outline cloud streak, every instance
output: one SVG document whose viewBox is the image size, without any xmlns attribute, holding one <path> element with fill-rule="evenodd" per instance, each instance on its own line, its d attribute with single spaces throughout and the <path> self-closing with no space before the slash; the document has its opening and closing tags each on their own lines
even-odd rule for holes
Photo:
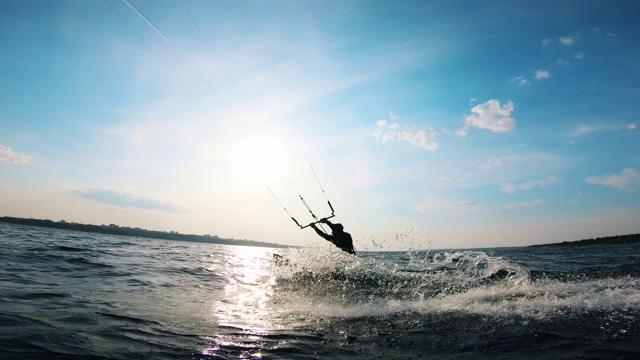
<svg viewBox="0 0 640 360">
<path fill-rule="evenodd" d="M 28 155 L 14 152 L 12 148 L 0 144 L 0 161 L 5 162 L 17 164 L 23 164 L 28 162 L 32 157 Z"/>
<path fill-rule="evenodd" d="M 636 172 L 634 168 L 625 168 L 622 172 L 618 173 L 611 174 L 607 174 L 600 176 L 590 176 L 585 179 L 586 182 L 590 184 L 608 186 L 616 188 L 625 190 L 629 190 L 640 186 L 640 174 Z"/>
<path fill-rule="evenodd" d="M 519 190 L 527 191 L 535 187 L 545 187 L 551 184 L 558 182 L 559 180 L 556 176 L 551 176 L 544 179 L 533 180 L 518 184 L 504 183 L 500 184 L 500 189 L 507 193 L 512 194 Z"/>
<path fill-rule="evenodd" d="M 173 213 L 180 213 L 185 211 L 181 208 L 169 203 L 147 198 L 141 198 L 131 194 L 104 189 L 90 188 L 83 192 L 77 190 L 74 193 L 89 199 L 105 204 L 121 207 L 126 207 L 142 209 L 157 210 Z"/>
<path fill-rule="evenodd" d="M 529 84 L 529 82 L 524 75 L 523 75 L 512 78 L 511 80 L 516 83 L 521 87 L 525 86 Z"/>
<path fill-rule="evenodd" d="M 608 124 L 580 124 L 570 131 L 569 136 L 575 137 L 587 135 L 592 133 L 601 132 L 612 132 L 624 130 L 636 130 L 637 126 L 635 123 L 626 124 L 620 123 Z"/>
<path fill-rule="evenodd" d="M 531 201 L 525 202 L 521 202 L 509 204 L 507 207 L 508 209 L 529 208 L 530 208 L 542 205 L 545 202 L 541 199 L 536 199 Z"/>
</svg>

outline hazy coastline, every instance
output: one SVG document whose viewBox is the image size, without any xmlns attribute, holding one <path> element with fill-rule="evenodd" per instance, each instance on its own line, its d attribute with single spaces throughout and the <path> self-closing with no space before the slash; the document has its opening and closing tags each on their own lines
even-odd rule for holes
<svg viewBox="0 0 640 360">
<path fill-rule="evenodd" d="M 173 231 L 159 231 L 128 227 L 123 227 L 115 224 L 103 225 L 84 224 L 62 221 L 57 222 L 46 219 L 41 219 L 10 217 L 0 217 L 0 222 L 32 226 L 71 230 L 115 235 L 128 236 L 183 241 L 200 242 L 229 245 L 281 248 L 289 247 L 284 245 L 244 239 L 230 239 L 218 237 L 217 235 L 206 235 L 184 234 Z"/>
<path fill-rule="evenodd" d="M 216 235 L 206 235 L 184 234 L 173 231 L 163 231 L 149 230 L 140 228 L 124 227 L 115 224 L 101 225 L 84 224 L 62 221 L 57 222 L 47 219 L 41 219 L 10 217 L 0 217 L 0 222 L 42 227 L 108 234 L 115 235 L 174 240 L 181 241 L 201 242 L 227 245 L 250 246 L 281 248 L 286 248 L 290 246 L 253 240 L 220 238 Z M 544 247 L 577 246 L 608 244 L 621 244 L 640 243 L 640 234 L 628 234 L 569 241 L 565 241 L 557 243 L 552 243 L 528 245 L 528 247 Z"/>
</svg>

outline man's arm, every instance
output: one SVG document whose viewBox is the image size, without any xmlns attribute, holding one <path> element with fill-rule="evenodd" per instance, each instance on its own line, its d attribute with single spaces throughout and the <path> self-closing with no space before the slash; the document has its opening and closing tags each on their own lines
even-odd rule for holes
<svg viewBox="0 0 640 360">
<path fill-rule="evenodd" d="M 321 230 L 314 224 L 311 224 L 311 226 L 315 231 L 318 235 L 329 241 L 333 240 L 332 239 L 332 237 Z"/>
</svg>

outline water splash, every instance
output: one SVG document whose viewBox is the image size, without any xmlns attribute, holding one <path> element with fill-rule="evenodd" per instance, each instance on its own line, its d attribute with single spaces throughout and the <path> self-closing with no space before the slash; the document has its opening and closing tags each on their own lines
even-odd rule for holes
<svg viewBox="0 0 640 360">
<path fill-rule="evenodd" d="M 469 251 L 431 254 L 427 252 L 389 253 L 387 258 L 383 255 L 355 257 L 328 246 L 290 250 L 273 270 L 276 280 L 276 294 L 280 295 L 281 301 L 303 304 L 301 307 L 322 308 L 323 304 L 334 306 L 366 308 L 373 312 L 372 306 L 377 307 L 384 303 L 385 311 L 404 311 L 404 307 L 397 302 L 423 302 L 428 299 L 462 293 L 481 286 L 511 286 L 528 283 L 530 279 L 528 270 L 501 258 L 492 257 L 482 252 Z M 390 306 L 396 310 L 390 310 Z"/>
</svg>

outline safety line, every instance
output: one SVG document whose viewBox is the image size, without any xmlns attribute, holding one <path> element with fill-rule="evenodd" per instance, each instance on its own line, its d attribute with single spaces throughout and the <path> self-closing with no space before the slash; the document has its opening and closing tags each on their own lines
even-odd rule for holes
<svg viewBox="0 0 640 360">
<path fill-rule="evenodd" d="M 204 77 L 201 73 L 188 59 L 181 50 L 180 50 L 158 29 L 138 8 L 127 0 L 121 0 L 141 18 L 158 34 L 169 44 L 198 75 L 200 78 L 207 86 L 217 97 L 228 111 L 232 114 L 236 121 L 238 121 L 242 127 L 247 128 L 244 124 L 227 103 L 221 96 L 211 85 Z"/>
<path fill-rule="evenodd" d="M 241 99 L 243 103 L 249 112 L 253 121 L 256 125 L 256 119 L 254 113 L 245 98 L 242 93 L 237 86 L 235 82 L 225 66 L 219 57 L 211 44 L 204 34 L 199 26 L 193 17 L 184 4 L 182 0 L 179 1 L 182 7 L 207 45 L 209 49 L 227 76 L 229 80 Z"/>
</svg>

